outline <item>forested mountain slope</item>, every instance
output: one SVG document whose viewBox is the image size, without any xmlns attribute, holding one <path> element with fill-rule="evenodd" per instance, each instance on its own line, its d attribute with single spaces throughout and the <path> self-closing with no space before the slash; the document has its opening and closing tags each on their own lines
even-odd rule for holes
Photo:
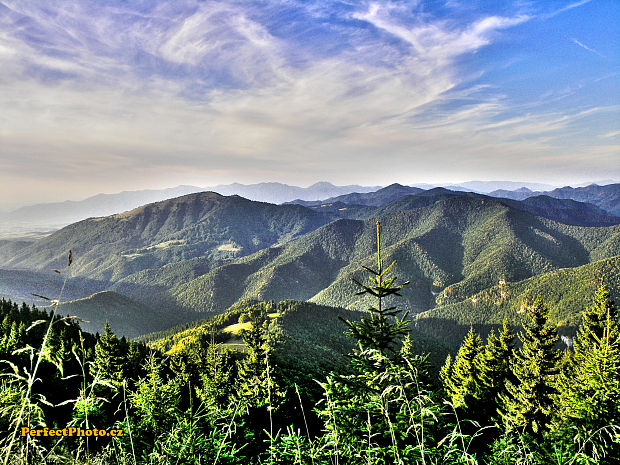
<svg viewBox="0 0 620 465">
<path fill-rule="evenodd" d="M 74 275 L 84 275 L 92 279 L 115 280 L 144 269 L 160 267 L 166 264 L 195 257 L 224 258 L 246 255 L 274 244 L 287 241 L 313 230 L 330 221 L 332 217 L 297 205 L 280 206 L 248 200 L 237 196 L 225 197 L 214 193 L 204 192 L 150 204 L 125 213 L 99 218 L 93 218 L 70 225 L 51 235 L 19 250 L 15 256 L 3 264 L 6 268 L 53 269 L 63 265 L 67 251 L 71 249 L 75 258 L 72 270 Z"/>
<path fill-rule="evenodd" d="M 454 197 L 427 207 L 390 213 L 381 217 L 386 260 L 397 259 L 395 274 L 413 282 L 404 292 L 406 308 L 420 312 L 441 303 L 457 302 L 497 283 L 500 279 L 516 281 L 559 268 L 579 266 L 620 253 L 620 226 L 591 228 L 561 224 L 507 206 L 500 202 L 483 198 Z M 341 305 L 353 308 L 364 308 L 365 304 L 355 297 L 351 276 L 357 276 L 360 264 L 373 265 L 375 241 L 374 220 L 338 220 L 290 243 L 270 248 L 216 268 L 192 281 L 175 286 L 170 292 L 181 306 L 199 311 L 212 311 L 227 307 L 237 300 L 246 298 L 311 300 L 326 305 Z"/>
<path fill-rule="evenodd" d="M 243 299 L 279 300 L 308 300 L 325 305 L 365 309 L 368 303 L 356 295 L 350 277 L 359 277 L 360 265 L 373 265 L 376 244 L 375 219 L 381 218 L 386 260 L 397 260 L 395 273 L 412 284 L 404 290 L 403 307 L 416 313 L 442 305 L 459 302 L 497 284 L 498 280 L 518 281 L 561 268 L 575 267 L 620 254 L 620 225 L 590 227 L 579 224 L 606 224 L 610 216 L 589 204 L 538 196 L 523 202 L 437 188 L 400 198 L 382 206 L 356 206 L 326 209 L 296 205 L 274 205 L 211 193 L 198 193 L 148 205 L 123 214 L 85 220 L 31 244 L 5 245 L 5 267 L 22 269 L 4 270 L 0 289 L 6 297 L 24 298 L 36 293 L 55 298 L 63 282 L 51 270 L 65 266 L 68 249 L 74 253 L 64 300 L 86 298 L 97 292 L 111 290 L 153 310 L 153 320 L 172 325 L 188 319 L 186 312 L 220 312 Z M 124 335 L 125 315 L 112 311 L 115 305 L 110 304 L 115 330 Z M 95 300 L 105 312 L 108 299 L 98 296 Z M 91 312 L 92 299 L 83 301 L 86 313 Z M 154 330 L 146 322 L 140 334 Z M 565 223 L 548 220 L 559 216 Z"/>
<path fill-rule="evenodd" d="M 472 325 L 484 334 L 491 328 L 500 326 L 505 318 L 516 327 L 520 325 L 526 309 L 530 306 L 537 296 L 541 296 L 551 312 L 551 321 L 558 324 L 564 332 L 572 337 L 584 310 L 584 302 L 590 302 L 600 284 L 604 283 L 615 301 L 620 301 L 620 255 L 573 268 L 563 268 L 516 282 L 498 281 L 495 285 L 459 302 L 443 305 L 416 315 L 415 327 L 431 335 L 446 341 L 460 341 Z"/>
</svg>

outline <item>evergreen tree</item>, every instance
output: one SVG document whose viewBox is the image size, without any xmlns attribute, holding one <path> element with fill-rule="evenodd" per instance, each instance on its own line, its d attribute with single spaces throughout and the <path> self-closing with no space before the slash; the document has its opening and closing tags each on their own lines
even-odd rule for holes
<svg viewBox="0 0 620 465">
<path fill-rule="evenodd" d="M 402 337 L 409 332 L 405 317 L 399 318 L 395 307 L 384 307 L 383 298 L 392 295 L 399 295 L 398 291 L 406 284 L 395 285 L 395 278 L 387 276 L 394 263 L 387 268 L 383 267 L 380 244 L 380 223 L 377 222 L 377 244 L 378 270 L 363 267 L 371 275 L 371 284 L 367 286 L 355 281 L 363 289 L 359 294 L 371 294 L 377 299 L 377 305 L 369 308 L 370 315 L 357 322 L 346 322 L 350 336 L 358 340 L 358 348 L 348 355 L 350 360 L 349 375 L 330 374 L 323 385 L 325 401 L 319 414 L 325 421 L 326 434 L 323 438 L 333 456 L 345 463 L 416 463 L 420 460 L 424 461 L 437 432 L 438 405 L 432 400 L 428 387 L 427 365 L 426 358 L 413 355 L 410 338 L 405 340 L 400 351 L 396 350 Z"/>
<path fill-rule="evenodd" d="M 618 322 L 618 310 L 605 287 L 601 286 L 594 295 L 593 305 L 584 311 L 582 321 L 574 345 L 574 354 L 562 372 L 559 397 L 561 407 L 559 411 L 560 420 L 568 426 L 576 426 L 585 438 L 600 428 L 612 425 L 620 425 L 620 326 Z"/>
<path fill-rule="evenodd" d="M 236 390 L 236 400 L 257 407 L 269 404 L 269 391 L 272 387 L 268 375 L 268 369 L 270 358 L 270 348 L 267 341 L 268 321 L 267 311 L 263 305 L 255 305 L 248 311 L 247 318 L 250 323 L 250 328 L 241 332 L 248 353 L 238 364 L 238 380 Z"/>
<path fill-rule="evenodd" d="M 179 408 L 181 397 L 177 384 L 172 380 L 166 380 L 163 375 L 160 361 L 156 357 L 153 352 L 147 357 L 144 367 L 147 375 L 137 381 L 135 391 L 130 395 L 131 403 L 135 411 L 134 420 L 136 425 L 131 425 L 134 436 L 138 438 L 146 448 L 162 433 L 171 430 L 180 413 Z"/>
<path fill-rule="evenodd" d="M 447 365 L 442 371 L 442 379 L 447 393 L 453 406 L 458 409 L 468 410 L 476 406 L 476 401 L 479 397 L 481 381 L 481 372 L 477 360 L 483 355 L 484 349 L 484 345 L 480 336 L 471 327 L 453 362 L 448 358 Z"/>
<path fill-rule="evenodd" d="M 377 307 L 369 307 L 370 318 L 365 316 L 356 322 L 345 321 L 349 329 L 349 334 L 358 341 L 362 349 L 376 349 L 385 354 L 387 350 L 394 352 L 397 342 L 409 332 L 406 312 L 402 318 L 398 317 L 399 311 L 394 307 L 383 307 L 383 299 L 389 296 L 400 296 L 399 291 L 410 282 L 395 286 L 396 277 L 387 277 L 396 262 L 384 269 L 381 256 L 380 239 L 380 222 L 377 220 L 377 271 L 362 265 L 364 270 L 371 274 L 369 285 L 365 285 L 352 278 L 355 284 L 362 288 L 356 295 L 369 294 L 377 298 Z"/>
<path fill-rule="evenodd" d="M 408 334 L 403 341 L 399 356 L 400 360 L 409 367 L 410 371 L 416 372 L 415 373 L 420 386 L 425 389 L 430 389 L 434 388 L 436 383 L 433 382 L 431 378 L 431 365 L 428 359 L 429 358 L 429 354 L 420 355 L 413 352 L 413 346 L 410 334 Z"/>
<path fill-rule="evenodd" d="M 447 385 L 452 375 L 453 360 L 451 354 L 448 354 L 444 363 L 439 372 L 439 377 L 445 392 L 448 393 L 448 389 Z"/>
<path fill-rule="evenodd" d="M 8 335 L 6 346 L 6 352 L 11 352 L 17 348 L 18 348 L 20 342 L 18 324 L 16 321 L 12 321 L 11 328 Z"/>
<path fill-rule="evenodd" d="M 201 377 L 201 387 L 197 389 L 198 396 L 210 411 L 224 410 L 230 406 L 230 399 L 233 393 L 234 381 L 236 377 L 235 366 L 229 350 L 214 343 L 212 343 L 208 346 L 206 354 L 205 367 Z"/>
<path fill-rule="evenodd" d="M 498 415 L 498 409 L 500 405 L 500 396 L 506 395 L 506 391 L 505 387 L 508 380 L 515 382 L 512 377 L 511 362 L 513 356 L 515 337 L 508 324 L 505 318 L 502 330 L 497 336 L 492 329 L 487 339 L 487 343 L 483 351 L 477 359 L 477 364 L 481 382 L 480 403 L 481 415 L 488 418 L 496 419 Z"/>
<path fill-rule="evenodd" d="M 104 334 L 99 337 L 95 346 L 95 355 L 93 368 L 94 370 L 93 376 L 97 376 L 101 379 L 105 380 L 118 387 L 122 384 L 124 373 L 125 357 L 123 353 L 120 340 L 116 336 L 107 322 L 104 327 Z"/>
<path fill-rule="evenodd" d="M 515 360 L 512 368 L 514 379 L 506 382 L 506 394 L 501 396 L 502 404 L 501 414 L 508 432 L 517 429 L 536 437 L 540 438 L 549 427 L 554 405 L 554 397 L 556 393 L 556 380 L 560 355 L 554 348 L 558 340 L 556 327 L 548 323 L 549 310 L 538 297 L 528 311 L 529 319 L 523 322 L 523 330 L 519 336 L 523 346 L 515 354 Z"/>
</svg>

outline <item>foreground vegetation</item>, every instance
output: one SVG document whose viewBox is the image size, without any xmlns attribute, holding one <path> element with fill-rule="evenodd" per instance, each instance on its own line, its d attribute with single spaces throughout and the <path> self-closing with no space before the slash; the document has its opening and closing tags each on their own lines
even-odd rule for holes
<svg viewBox="0 0 620 465">
<path fill-rule="evenodd" d="M 100 336 L 83 333 L 75 320 L 3 300 L 0 304 L 0 359 L 4 360 L 0 385 L 0 424 L 2 463 L 243 464 L 531 464 L 616 463 L 620 458 L 620 336 L 617 308 L 602 285 L 583 314 L 574 346 L 560 350 L 556 325 L 550 324 L 548 307 L 540 297 L 522 309 L 522 328 L 517 336 L 506 321 L 500 332 L 491 332 L 485 342 L 472 328 L 454 357 L 449 356 L 437 375 L 425 355 L 417 354 L 406 315 L 385 304 L 405 287 L 390 276 L 392 265 L 384 267 L 379 248 L 376 266 L 363 267 L 371 280 L 356 282 L 361 295 L 370 296 L 374 302 L 366 315 L 349 319 L 342 313 L 351 342 L 347 359 L 331 358 L 326 366 L 312 362 L 322 351 L 319 344 L 291 340 L 283 330 L 288 315 L 308 313 L 307 325 L 314 325 L 316 308 L 291 303 L 246 302 L 199 330 L 148 345 L 116 337 L 108 325 Z M 122 437 L 21 437 L 22 427 L 122 429 Z M 230 340 L 221 340 L 221 328 L 234 333 L 242 350 L 235 350 Z"/>
</svg>

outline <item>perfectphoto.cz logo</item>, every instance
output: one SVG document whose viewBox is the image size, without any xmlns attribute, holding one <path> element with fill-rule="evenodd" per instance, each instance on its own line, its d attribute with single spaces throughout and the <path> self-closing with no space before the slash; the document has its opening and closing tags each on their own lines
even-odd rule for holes
<svg viewBox="0 0 620 465">
<path fill-rule="evenodd" d="M 123 430 L 119 429 L 112 429 L 110 430 L 94 428 L 90 429 L 84 429 L 77 427 L 69 427 L 62 429 L 44 428 L 32 429 L 28 427 L 21 427 L 21 436 L 42 437 L 40 436 L 49 437 L 72 436 L 81 437 L 89 437 L 93 436 L 100 437 L 123 437 Z"/>
</svg>

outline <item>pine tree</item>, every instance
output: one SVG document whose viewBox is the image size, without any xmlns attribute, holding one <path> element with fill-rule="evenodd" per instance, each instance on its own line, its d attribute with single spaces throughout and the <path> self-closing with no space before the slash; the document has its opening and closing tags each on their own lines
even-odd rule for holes
<svg viewBox="0 0 620 465">
<path fill-rule="evenodd" d="M 123 370 L 125 363 L 125 357 L 122 352 L 120 340 L 116 336 L 107 322 L 104 327 L 104 334 L 99 337 L 95 346 L 94 371 L 93 376 L 97 375 L 101 379 L 103 379 L 115 386 L 121 386 L 124 375 Z"/>
<path fill-rule="evenodd" d="M 319 414 L 325 421 L 326 434 L 324 440 L 333 448 L 332 453 L 342 463 L 423 463 L 427 453 L 427 444 L 432 443 L 437 432 L 437 418 L 440 409 L 432 399 L 428 389 L 426 357 L 420 357 L 413 354 L 410 339 L 405 339 L 400 350 L 396 350 L 402 339 L 409 331 L 406 315 L 399 319 L 396 307 L 384 307 L 383 298 L 393 295 L 400 296 L 399 292 L 407 283 L 395 285 L 396 277 L 387 277 L 394 264 L 384 269 L 381 257 L 380 234 L 380 223 L 377 221 L 377 270 L 363 267 L 371 276 L 369 286 L 353 280 L 362 290 L 357 295 L 369 294 L 377 298 L 377 305 L 369 308 L 369 315 L 356 322 L 345 322 L 349 328 L 348 335 L 358 340 L 358 348 L 348 355 L 350 360 L 349 375 L 330 374 L 323 385 L 325 402 Z"/>
<path fill-rule="evenodd" d="M 135 417 L 136 421 L 134 435 L 149 443 L 161 433 L 170 430 L 179 416 L 179 407 L 181 396 L 177 384 L 172 380 L 166 380 L 163 375 L 161 363 L 152 352 L 147 358 L 144 365 L 147 375 L 137 381 L 135 391 L 131 393 L 130 398 L 136 413 Z"/>
<path fill-rule="evenodd" d="M 428 389 L 435 387 L 430 375 L 431 371 L 431 365 L 428 359 L 430 354 L 419 355 L 414 353 L 410 334 L 408 334 L 403 341 L 401 349 L 398 358 L 414 372 L 421 387 Z"/>
<path fill-rule="evenodd" d="M 453 362 L 451 354 L 448 354 L 445 361 L 443 366 L 441 368 L 439 373 L 439 377 L 445 390 L 446 383 L 450 378 L 452 374 L 452 366 Z"/>
<path fill-rule="evenodd" d="M 247 355 L 237 364 L 238 376 L 236 400 L 257 407 L 267 405 L 269 401 L 270 380 L 268 376 L 268 370 L 270 355 L 270 348 L 267 342 L 268 315 L 264 305 L 255 305 L 248 311 L 247 318 L 251 324 L 249 329 L 241 333 L 247 349 Z"/>
<path fill-rule="evenodd" d="M 17 321 L 12 321 L 11 328 L 8 335 L 6 346 L 6 351 L 10 353 L 18 347 L 20 342 L 19 336 L 18 325 Z"/>
<path fill-rule="evenodd" d="M 484 345 L 480 336 L 471 327 L 459 350 L 453 362 L 449 359 L 446 366 L 442 371 L 443 381 L 447 394 L 455 408 L 466 410 L 476 406 L 476 402 L 479 396 L 481 381 L 481 375 L 477 359 L 482 356 L 484 349 Z"/>
<path fill-rule="evenodd" d="M 236 375 L 234 363 L 229 350 L 214 343 L 210 343 L 207 349 L 204 370 L 201 376 L 201 387 L 197 389 L 198 396 L 210 411 L 214 411 L 223 410 L 229 407 Z"/>
<path fill-rule="evenodd" d="M 600 286 L 593 299 L 593 305 L 584 311 L 582 321 L 574 345 L 574 354 L 562 372 L 559 397 L 561 406 L 559 410 L 561 422 L 569 426 L 576 426 L 585 437 L 600 428 L 612 425 L 620 425 L 620 326 L 618 322 L 618 311 L 605 286 Z"/>
<path fill-rule="evenodd" d="M 389 296 L 400 296 L 399 291 L 410 282 L 395 285 L 396 277 L 387 277 L 396 262 L 384 268 L 381 256 L 380 235 L 380 222 L 377 220 L 377 271 L 365 266 L 361 267 L 372 275 L 368 286 L 352 278 L 355 284 L 362 288 L 356 295 L 369 294 L 377 298 L 377 307 L 369 306 L 370 319 L 365 316 L 356 322 L 345 321 L 349 329 L 349 334 L 358 341 L 362 349 L 377 349 L 384 354 L 388 351 L 394 352 L 397 342 L 409 332 L 406 312 L 402 318 L 398 318 L 399 311 L 394 307 L 383 307 L 383 299 Z"/>
<path fill-rule="evenodd" d="M 500 405 L 500 396 L 506 395 L 506 382 L 510 380 L 514 381 L 512 377 L 511 362 L 513 356 L 515 335 L 511 330 L 505 318 L 502 330 L 497 336 L 493 330 L 489 334 L 484 350 L 477 359 L 477 364 L 480 375 L 481 384 L 480 401 L 481 415 L 488 418 L 496 419 L 498 415 L 498 409 Z"/>
<path fill-rule="evenodd" d="M 501 415 L 508 431 L 518 429 L 539 438 L 549 427 L 553 412 L 556 381 L 560 354 L 554 347 L 558 341 L 557 328 L 548 323 L 549 311 L 539 296 L 528 310 L 529 320 L 523 321 L 523 330 L 519 336 L 523 346 L 515 354 L 515 360 L 512 368 L 514 379 L 506 382 L 506 394 L 501 396 L 502 404 Z"/>
</svg>

